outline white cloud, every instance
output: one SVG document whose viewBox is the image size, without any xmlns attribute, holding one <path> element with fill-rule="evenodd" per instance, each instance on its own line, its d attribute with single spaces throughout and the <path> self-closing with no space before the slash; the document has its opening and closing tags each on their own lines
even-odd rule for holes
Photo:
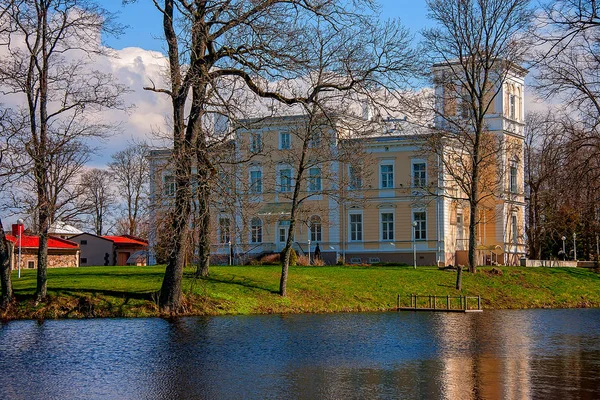
<svg viewBox="0 0 600 400">
<path fill-rule="evenodd" d="M 120 124 L 120 131 L 111 137 L 104 143 L 96 144 L 103 149 L 94 157 L 91 164 L 97 167 L 106 164 L 110 159 L 110 155 L 124 148 L 133 140 L 156 141 L 153 132 L 157 131 L 168 132 L 167 119 L 171 113 L 171 106 L 170 99 L 167 95 L 146 90 L 143 89 L 154 84 L 158 87 L 165 87 L 164 76 L 166 65 L 166 59 L 161 53 L 134 47 L 130 47 L 115 51 L 115 57 L 99 57 L 93 67 L 102 71 L 111 73 L 119 83 L 127 86 L 130 91 L 124 95 L 125 103 L 134 107 L 127 113 L 115 110 L 108 110 L 101 113 L 102 119 Z"/>
</svg>

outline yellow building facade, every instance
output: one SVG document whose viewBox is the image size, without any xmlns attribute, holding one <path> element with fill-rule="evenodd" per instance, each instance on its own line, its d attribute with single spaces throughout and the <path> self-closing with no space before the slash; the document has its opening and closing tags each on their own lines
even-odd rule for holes
<svg viewBox="0 0 600 400">
<path fill-rule="evenodd" d="M 293 238 L 295 250 L 300 254 L 314 256 L 317 245 L 322 259 L 331 264 L 341 260 L 349 264 L 373 264 L 381 262 L 405 263 L 409 265 L 466 265 L 469 209 L 455 188 L 439 183 L 447 180 L 440 166 L 439 156 L 427 151 L 426 142 L 432 128 L 418 128 L 404 120 L 363 120 L 359 129 L 368 130 L 368 134 L 357 136 L 348 131 L 349 124 L 334 123 L 307 138 L 308 119 L 306 115 L 245 119 L 231 133 L 231 162 L 222 167 L 218 180 L 213 186 L 214 198 L 211 206 L 212 258 L 217 263 L 241 263 L 282 250 L 289 234 L 291 203 L 296 183 L 300 179 L 298 196 L 300 200 Z M 506 143 L 506 151 L 501 154 L 503 188 L 482 203 L 477 224 L 477 260 L 479 264 L 501 264 L 516 265 L 524 254 L 524 194 L 523 167 L 524 111 L 523 92 L 525 71 L 517 69 L 503 83 L 486 118 L 488 130 Z M 173 178 L 168 166 L 169 151 L 157 150 L 150 153 L 152 202 L 154 211 L 168 207 L 169 197 L 174 195 Z M 446 98 L 442 84 L 435 88 L 436 98 Z M 440 103 L 439 107 L 452 108 L 451 104 Z M 151 243 L 159 238 L 151 234 Z M 300 159 L 305 148 L 305 159 Z"/>
</svg>

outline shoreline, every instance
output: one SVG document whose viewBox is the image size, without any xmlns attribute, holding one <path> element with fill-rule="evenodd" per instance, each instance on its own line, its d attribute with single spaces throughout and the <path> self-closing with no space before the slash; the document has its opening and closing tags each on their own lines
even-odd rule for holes
<svg viewBox="0 0 600 400">
<path fill-rule="evenodd" d="M 277 293 L 279 266 L 213 266 L 208 278 L 194 279 L 192 269 L 187 269 L 184 276 L 184 299 L 181 313 L 175 315 L 161 313 L 154 300 L 162 279 L 163 267 L 91 267 L 72 269 L 48 270 L 49 297 L 47 302 L 35 305 L 33 299 L 35 284 L 35 271 L 26 271 L 22 279 L 13 282 L 17 302 L 6 310 L 0 310 L 0 321 L 61 319 L 173 317 L 235 315 L 304 314 L 321 314 L 345 312 L 383 312 L 396 311 L 398 295 L 401 299 L 400 307 L 408 307 L 411 294 L 444 296 L 481 296 L 483 310 L 528 309 L 600 308 L 600 274 L 591 270 L 571 268 L 479 267 L 477 274 L 463 273 L 463 292 L 454 288 L 456 273 L 432 267 L 381 266 L 351 266 L 291 267 L 287 297 L 282 298 Z"/>
<path fill-rule="evenodd" d="M 151 318 L 170 319 L 194 317 L 247 316 L 286 315 L 318 315 L 348 313 L 382 313 L 393 312 L 404 313 L 408 312 L 429 313 L 444 313 L 444 311 L 438 310 L 414 310 L 405 308 L 399 310 L 394 307 L 390 309 L 363 309 L 357 310 L 353 309 L 324 311 L 282 312 L 248 313 L 224 313 L 205 313 L 201 314 L 191 313 L 167 314 L 158 312 L 153 314 L 151 313 L 140 315 L 123 315 L 119 313 L 111 314 L 100 311 L 100 315 L 95 314 L 87 315 L 76 310 L 68 310 L 66 316 L 58 316 L 54 317 L 42 316 L 35 312 L 31 315 L 20 315 L 16 317 L 12 316 L 0 318 L 0 323 L 5 324 L 16 321 L 32 321 L 43 322 L 47 320 L 76 320 L 99 319 L 132 319 Z M 600 309 L 600 305 L 594 306 L 564 307 L 536 307 L 514 308 L 484 308 L 478 312 L 510 310 L 514 311 L 537 310 Z M 448 312 L 454 314 L 470 314 L 474 311 L 465 313 L 459 312 Z"/>
</svg>

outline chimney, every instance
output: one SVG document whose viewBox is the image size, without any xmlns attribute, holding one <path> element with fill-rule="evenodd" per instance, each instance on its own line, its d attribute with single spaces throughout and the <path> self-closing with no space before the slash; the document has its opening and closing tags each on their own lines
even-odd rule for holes
<svg viewBox="0 0 600 400">
<path fill-rule="evenodd" d="M 12 235 L 16 237 L 20 235 L 18 234 L 21 233 L 22 234 L 24 230 L 24 225 L 22 224 L 12 224 Z"/>
</svg>

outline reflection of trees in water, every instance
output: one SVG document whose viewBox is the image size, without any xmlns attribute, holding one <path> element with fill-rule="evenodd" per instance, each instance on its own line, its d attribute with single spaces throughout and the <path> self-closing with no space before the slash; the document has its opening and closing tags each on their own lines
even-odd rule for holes
<svg viewBox="0 0 600 400">
<path fill-rule="evenodd" d="M 558 334 L 555 330 L 568 331 L 576 322 L 560 328 L 547 329 L 546 324 L 554 324 L 547 317 L 548 311 L 533 311 L 487 311 L 481 314 L 354 314 L 268 317 L 225 317 L 180 321 L 173 325 L 171 340 L 175 341 L 165 350 L 174 357 L 166 356 L 163 373 L 154 389 L 158 389 L 163 378 L 173 378 L 169 394 L 184 397 L 196 394 L 212 397 L 230 398 L 243 394 L 252 397 L 291 398 L 416 398 L 439 399 L 522 399 L 537 398 L 566 400 L 572 398 L 592 399 L 599 389 L 599 345 L 588 342 L 594 337 L 598 339 L 598 327 L 594 336 Z"/>
<path fill-rule="evenodd" d="M 120 320 L 50 321 L 37 328 L 32 321 L 0 325 L 0 365 L 10 365 L 0 376 L 0 398 L 42 398 L 50 392 L 53 397 L 74 398 L 84 393 L 90 397 L 141 398 L 348 398 L 452 399 L 596 399 L 600 390 L 600 310 L 485 311 L 479 314 L 384 313 L 186 318 L 169 321 L 157 319 Z"/>
<path fill-rule="evenodd" d="M 531 397 L 530 369 L 530 350 L 531 346 L 529 321 L 515 313 L 501 314 L 487 313 L 483 315 L 440 314 L 436 334 L 441 343 L 441 361 L 444 366 L 442 375 L 438 378 L 443 388 L 444 399 L 518 399 Z"/>
</svg>

